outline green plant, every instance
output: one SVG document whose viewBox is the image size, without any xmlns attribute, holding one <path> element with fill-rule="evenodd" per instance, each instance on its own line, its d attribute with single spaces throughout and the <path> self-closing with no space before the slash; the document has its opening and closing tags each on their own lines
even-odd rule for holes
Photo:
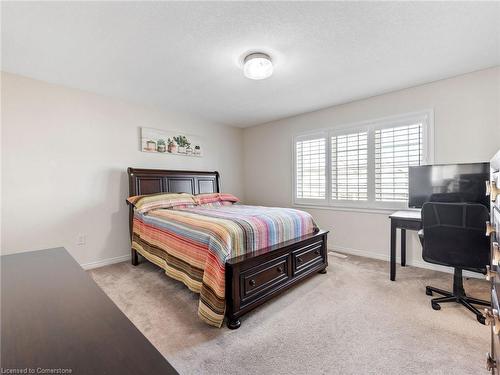
<svg viewBox="0 0 500 375">
<path fill-rule="evenodd" d="M 165 144 L 165 140 L 161 139 L 160 138 L 157 142 L 157 146 L 165 146 L 166 142 Z"/>
<path fill-rule="evenodd" d="M 167 143 L 168 141 L 168 146 L 173 146 L 174 145 L 174 141 L 170 138 L 168 138 Z"/>
<path fill-rule="evenodd" d="M 200 150 L 200 146 L 198 145 L 196 145 L 195 148 L 196 150 Z"/>
<path fill-rule="evenodd" d="M 174 141 L 176 142 L 179 147 L 189 147 L 191 143 L 188 140 L 185 136 L 181 135 L 180 135 L 176 137 L 173 137 Z"/>
</svg>

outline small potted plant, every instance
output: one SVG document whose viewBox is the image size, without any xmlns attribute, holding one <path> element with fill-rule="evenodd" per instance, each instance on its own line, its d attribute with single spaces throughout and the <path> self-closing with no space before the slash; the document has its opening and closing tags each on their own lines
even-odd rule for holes
<svg viewBox="0 0 500 375">
<path fill-rule="evenodd" d="M 168 145 L 167 151 L 170 153 L 175 153 L 176 151 L 176 143 L 170 138 L 169 137 L 167 141 Z"/>
<path fill-rule="evenodd" d="M 197 144 L 194 148 L 194 154 L 199 156 L 201 153 L 201 147 L 198 145 Z"/>
<path fill-rule="evenodd" d="M 185 154 L 187 153 L 187 149 L 190 145 L 190 143 L 186 137 L 182 135 L 180 135 L 176 137 L 173 137 L 174 141 L 177 143 L 178 147 L 178 153 Z"/>
<path fill-rule="evenodd" d="M 150 140 L 146 141 L 146 146 L 145 150 L 148 151 L 155 151 L 156 149 L 156 142 L 152 141 L 153 140 Z"/>
<path fill-rule="evenodd" d="M 159 139 L 157 142 L 157 151 L 162 153 L 166 151 L 166 144 L 164 139 Z"/>
</svg>

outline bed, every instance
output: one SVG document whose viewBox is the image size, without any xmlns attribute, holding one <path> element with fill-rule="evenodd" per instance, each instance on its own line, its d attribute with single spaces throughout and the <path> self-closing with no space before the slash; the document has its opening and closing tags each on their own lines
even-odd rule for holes
<svg viewBox="0 0 500 375">
<path fill-rule="evenodd" d="M 131 261 L 134 266 L 139 265 L 139 255 L 163 268 L 168 276 L 183 282 L 190 290 L 200 294 L 199 316 L 209 324 L 220 327 L 225 316 L 229 329 L 240 328 L 240 317 L 244 314 L 296 284 L 317 273 L 326 273 L 327 263 L 327 233 L 312 225 L 307 213 L 293 209 L 247 206 L 238 204 L 218 207 L 183 207 L 173 210 L 168 209 L 154 210 L 146 214 L 137 212 L 130 204 L 129 226 L 132 245 Z M 129 197 L 162 193 L 186 193 L 191 194 L 220 193 L 220 177 L 218 172 L 202 172 L 129 168 Z M 265 225 L 272 225 L 274 229 L 270 231 Z"/>
</svg>

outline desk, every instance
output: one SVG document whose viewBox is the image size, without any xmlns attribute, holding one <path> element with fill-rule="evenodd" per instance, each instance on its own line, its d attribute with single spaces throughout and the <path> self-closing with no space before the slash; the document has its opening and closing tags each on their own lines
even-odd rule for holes
<svg viewBox="0 0 500 375">
<path fill-rule="evenodd" d="M 394 281 L 396 276 L 396 231 L 399 227 L 401 231 L 401 266 L 406 266 L 406 230 L 420 230 L 422 225 L 421 222 L 421 214 L 420 210 L 404 210 L 402 211 L 397 211 L 389 216 L 391 223 L 391 229 L 390 260 L 390 280 Z"/>
<path fill-rule="evenodd" d="M 1 351 L 2 369 L 71 369 L 73 374 L 93 374 L 147 375 L 156 374 L 169 375 L 177 372 L 84 271 L 64 248 L 53 249 L 1 256 Z"/>
</svg>

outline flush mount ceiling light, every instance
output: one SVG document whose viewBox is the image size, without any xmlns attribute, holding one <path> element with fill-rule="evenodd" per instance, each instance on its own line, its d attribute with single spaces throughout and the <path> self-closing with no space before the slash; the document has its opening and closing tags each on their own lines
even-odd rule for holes
<svg viewBox="0 0 500 375">
<path fill-rule="evenodd" d="M 243 68 L 244 74 L 248 79 L 258 80 L 265 79 L 271 76 L 273 72 L 273 66 L 272 61 L 269 55 L 262 53 L 252 53 L 245 57 L 243 64 Z"/>
</svg>

